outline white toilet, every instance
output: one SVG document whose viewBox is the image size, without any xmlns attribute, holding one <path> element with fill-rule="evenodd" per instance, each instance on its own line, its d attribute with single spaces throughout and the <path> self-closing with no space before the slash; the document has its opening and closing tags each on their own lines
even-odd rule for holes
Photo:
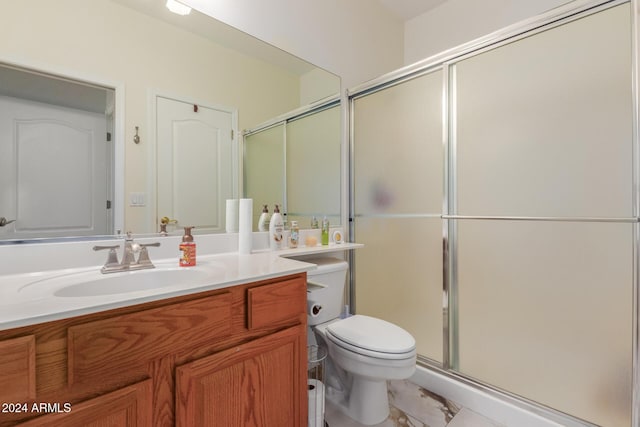
<svg viewBox="0 0 640 427">
<path fill-rule="evenodd" d="M 319 268 L 308 272 L 308 323 L 313 332 L 310 336 L 311 341 L 317 340 L 319 345 L 324 345 L 328 348 L 329 358 L 325 379 L 326 385 L 326 398 L 338 407 L 347 415 L 362 424 L 373 425 L 383 421 L 389 416 L 389 407 L 387 391 L 387 380 L 409 378 L 415 370 L 416 362 L 415 340 L 407 331 L 389 322 L 368 316 L 356 315 L 342 319 L 340 317 L 343 307 L 344 292 L 348 265 L 345 261 L 333 258 L 319 257 L 302 259 L 306 262 L 317 264 Z"/>
</svg>

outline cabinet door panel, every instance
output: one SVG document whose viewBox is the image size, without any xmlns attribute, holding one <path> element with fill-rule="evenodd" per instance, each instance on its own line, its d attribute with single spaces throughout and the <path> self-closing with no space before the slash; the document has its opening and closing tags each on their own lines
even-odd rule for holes
<svg viewBox="0 0 640 427">
<path fill-rule="evenodd" d="M 178 426 L 255 427 L 293 427 L 306 425 L 306 332 L 304 326 L 300 325 L 250 342 L 176 368 L 176 418 Z"/>
<path fill-rule="evenodd" d="M 26 427 L 104 427 L 108 426 L 129 427 L 151 427 L 152 423 L 152 380 L 147 380 L 133 385 L 69 407 L 70 411 L 45 415 L 21 424 Z M 62 402 L 59 410 L 65 411 Z"/>
<path fill-rule="evenodd" d="M 35 368 L 36 370 L 35 355 L 35 335 L 28 336 L 11 339 L 0 342 L 0 402 L 23 402 L 31 399 L 35 399 L 36 395 Z"/>
</svg>

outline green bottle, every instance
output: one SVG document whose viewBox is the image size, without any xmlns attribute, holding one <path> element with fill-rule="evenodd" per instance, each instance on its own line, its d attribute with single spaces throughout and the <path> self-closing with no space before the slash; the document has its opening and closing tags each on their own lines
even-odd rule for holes
<svg viewBox="0 0 640 427">
<path fill-rule="evenodd" d="M 328 245 L 329 243 L 329 222 L 325 215 L 322 221 L 321 240 L 321 244 L 324 245 Z"/>
</svg>

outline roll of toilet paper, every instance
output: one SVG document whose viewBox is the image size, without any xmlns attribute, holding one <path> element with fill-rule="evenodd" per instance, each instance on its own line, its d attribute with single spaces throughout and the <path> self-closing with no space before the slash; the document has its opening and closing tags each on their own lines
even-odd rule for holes
<svg viewBox="0 0 640 427">
<path fill-rule="evenodd" d="M 238 199 L 226 199 L 226 215 L 225 219 L 226 231 L 228 233 L 234 233 L 238 232 L 238 225 L 239 203 Z"/>
<path fill-rule="evenodd" d="M 322 306 L 318 303 L 313 301 L 307 300 L 307 314 L 312 317 L 314 318 L 318 316 L 322 310 Z"/>
<path fill-rule="evenodd" d="M 308 427 L 324 427 L 325 396 L 325 386 L 321 381 L 309 378 L 308 381 Z"/>
<path fill-rule="evenodd" d="M 239 199 L 239 254 L 251 254 L 253 236 L 252 229 L 252 218 L 253 208 L 252 199 Z"/>
</svg>

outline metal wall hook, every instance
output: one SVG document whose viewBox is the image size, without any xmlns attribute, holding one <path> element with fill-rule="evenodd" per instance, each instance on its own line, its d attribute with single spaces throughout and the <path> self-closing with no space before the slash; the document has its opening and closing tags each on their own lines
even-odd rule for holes
<svg viewBox="0 0 640 427">
<path fill-rule="evenodd" d="M 135 144 L 139 144 L 140 142 L 140 137 L 138 133 L 139 129 L 139 127 L 137 126 L 135 126 L 135 135 L 133 139 L 133 141 Z"/>
<path fill-rule="evenodd" d="M 15 220 L 8 220 L 4 217 L 0 217 L 0 227 L 3 227 L 13 222 L 15 222 Z"/>
</svg>

